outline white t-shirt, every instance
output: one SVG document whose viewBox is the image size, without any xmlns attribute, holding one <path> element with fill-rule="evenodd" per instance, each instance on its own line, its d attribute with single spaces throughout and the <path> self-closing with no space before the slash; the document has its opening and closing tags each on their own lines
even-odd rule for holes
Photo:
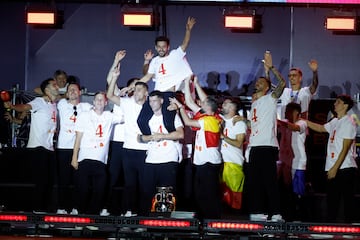
<svg viewBox="0 0 360 240">
<path fill-rule="evenodd" d="M 148 143 L 148 147 L 147 156 L 145 160 L 146 163 L 150 163 L 155 164 L 173 162 L 178 162 L 180 156 L 181 150 L 179 147 L 179 142 L 171 140 L 165 140 L 157 142 L 153 141 Z M 152 133 L 162 133 L 167 134 L 168 132 L 165 127 L 163 121 L 163 116 L 161 115 L 159 116 L 153 115 L 149 121 L 149 125 Z M 175 128 L 183 127 L 180 117 L 177 114 L 175 117 L 174 124 Z"/>
<path fill-rule="evenodd" d="M 113 114 L 114 114 L 122 121 L 114 126 L 112 140 L 115 141 L 120 142 L 124 142 L 125 138 L 125 128 L 124 119 L 124 115 L 119 105 L 114 104 L 113 107 Z"/>
<path fill-rule="evenodd" d="M 57 114 L 56 104 L 49 102 L 45 101 L 43 97 L 37 97 L 27 104 L 31 105 L 32 109 L 30 110 L 31 114 L 31 121 L 29 137 L 27 148 L 35 148 L 40 146 L 52 151 L 54 150 L 53 141 L 54 134 L 56 130 L 57 120 L 56 118 Z"/>
<path fill-rule="evenodd" d="M 176 85 L 175 90 L 179 90 L 181 84 L 186 77 L 192 75 L 192 71 L 185 57 L 186 53 L 182 49 L 180 46 L 177 49 L 170 51 L 169 55 L 164 57 L 158 56 L 152 59 L 149 66 L 148 73 L 154 74 L 153 80 L 155 83 L 155 90 L 166 91 L 172 87 Z"/>
<path fill-rule="evenodd" d="M 249 116 L 251 124 L 251 130 L 249 142 L 249 147 L 258 146 L 269 146 L 278 147 L 278 142 L 276 137 L 277 131 L 276 113 L 277 103 L 277 99 L 272 97 L 271 93 L 261 97 L 252 103 L 251 108 L 250 114 Z"/>
<path fill-rule="evenodd" d="M 221 155 L 219 149 L 219 147 L 207 147 L 205 137 L 204 124 L 204 120 L 201 119 L 197 121 L 200 125 L 200 130 L 197 130 L 195 138 L 195 143 L 194 158 L 193 163 L 196 165 L 203 165 L 207 163 L 218 164 L 222 163 L 221 162 Z"/>
<path fill-rule="evenodd" d="M 341 169 L 353 167 L 357 167 L 355 160 L 355 145 L 356 129 L 356 125 L 353 120 L 350 116 L 346 115 L 340 119 L 336 118 L 333 119 L 329 122 L 324 125 L 325 129 L 329 133 L 329 137 L 327 147 L 327 153 L 326 160 L 325 171 L 328 171 L 334 165 L 338 158 L 343 146 L 343 139 L 354 139 L 352 144 L 340 168 Z"/>
<path fill-rule="evenodd" d="M 124 116 L 124 120 L 125 136 L 123 148 L 129 149 L 142 150 L 147 150 L 148 146 L 146 143 L 139 143 L 137 140 L 137 135 L 142 134 L 139 128 L 137 123 L 137 119 L 139 115 L 142 108 L 142 105 L 136 103 L 133 96 L 129 98 L 127 97 L 123 97 L 120 101 L 120 107 L 123 113 L 125 113 Z"/>
<path fill-rule="evenodd" d="M 279 110 L 278 114 L 280 115 L 280 119 L 285 119 L 285 109 L 287 104 L 291 102 L 294 102 L 300 104 L 302 113 L 304 112 L 308 112 L 309 106 L 311 100 L 313 95 L 311 94 L 310 89 L 309 87 L 303 87 L 298 91 L 294 91 L 290 88 L 284 88 L 284 90 L 281 96 L 280 97 L 281 102 L 279 105 Z"/>
<path fill-rule="evenodd" d="M 104 111 L 100 116 L 93 110 L 87 112 L 83 112 L 79 115 L 75 125 L 75 131 L 84 133 L 83 134 L 80 144 L 80 149 L 78 157 L 78 163 L 85 159 L 97 160 L 106 164 L 108 155 L 109 145 L 110 138 L 113 125 L 121 121 L 115 115 L 108 111 Z"/>
<path fill-rule="evenodd" d="M 230 162 L 235 163 L 241 165 L 243 165 L 244 160 L 243 151 L 243 147 L 239 148 L 232 145 L 228 143 L 223 139 L 221 142 L 221 150 L 222 158 L 224 162 Z M 224 135 L 232 139 L 236 139 L 236 135 L 241 134 L 246 134 L 246 124 L 242 121 L 236 122 L 235 126 L 233 123 L 233 118 L 227 119 L 223 118 L 225 125 L 223 131 L 223 135 Z"/>
<path fill-rule="evenodd" d="M 59 137 L 58 135 L 57 148 L 60 149 L 73 149 L 76 135 L 74 130 L 76 121 L 78 116 L 83 112 L 89 111 L 92 107 L 92 105 L 86 102 L 80 102 L 76 107 L 77 117 L 75 114 L 74 105 L 70 103 L 65 99 L 62 99 L 58 102 L 57 107 L 59 116 L 60 124 Z"/>
</svg>

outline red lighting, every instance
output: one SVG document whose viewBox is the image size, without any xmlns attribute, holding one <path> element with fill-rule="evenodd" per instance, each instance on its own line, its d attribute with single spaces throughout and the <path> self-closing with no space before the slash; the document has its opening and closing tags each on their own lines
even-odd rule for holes
<svg viewBox="0 0 360 240">
<path fill-rule="evenodd" d="M 31 11 L 27 12 L 27 24 L 55 24 L 56 15 L 55 12 L 29 12 Z"/>
<path fill-rule="evenodd" d="M 360 233 L 360 227 L 342 226 L 309 226 L 308 228 L 310 231 L 322 233 Z"/>
<path fill-rule="evenodd" d="M 227 15 L 229 16 L 225 16 L 225 27 L 228 28 L 234 28 L 249 29 L 253 29 L 254 27 L 254 15 Z"/>
<path fill-rule="evenodd" d="M 25 221 L 23 222 L 27 221 L 27 216 L 21 215 L 0 215 L 0 221 Z"/>
<path fill-rule="evenodd" d="M 146 220 L 141 220 L 139 221 L 140 225 L 155 227 L 190 227 L 190 221 L 178 220 L 158 220 L 148 219 L 150 220 L 144 219 Z"/>
<path fill-rule="evenodd" d="M 93 221 L 89 218 L 75 217 L 67 217 L 49 216 L 45 216 L 44 219 L 45 222 L 49 222 L 66 223 L 90 223 Z"/>
<path fill-rule="evenodd" d="M 325 25 L 327 30 L 340 31 L 356 31 L 356 17 L 328 17 L 327 16 Z"/>
<path fill-rule="evenodd" d="M 208 225 L 208 227 L 212 228 L 221 229 L 229 229 L 246 230 L 260 230 L 264 229 L 264 226 L 260 224 L 245 223 L 227 222 L 209 222 Z"/>
</svg>

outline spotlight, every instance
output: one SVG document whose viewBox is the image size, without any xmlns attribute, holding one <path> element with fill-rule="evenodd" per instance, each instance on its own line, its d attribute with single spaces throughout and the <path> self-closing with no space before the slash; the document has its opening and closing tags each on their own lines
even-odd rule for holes
<svg viewBox="0 0 360 240">
<path fill-rule="evenodd" d="M 325 24 L 325 29 L 330 31 L 334 34 L 351 35 L 357 35 L 360 33 L 360 29 L 358 26 L 360 22 L 359 21 L 359 16 L 358 18 L 356 12 L 349 10 L 350 11 L 342 10 L 333 10 L 327 17 L 326 15 Z"/>
<path fill-rule="evenodd" d="M 63 13 L 62 11 L 52 10 L 27 10 L 26 13 L 26 24 L 32 25 L 32 26 L 40 28 L 62 28 L 63 22 Z"/>
<path fill-rule="evenodd" d="M 132 29 L 138 29 L 142 30 L 146 29 L 153 30 L 158 27 L 159 23 L 159 19 L 158 12 L 151 6 L 130 6 L 126 5 L 122 7 L 122 23 L 123 25 L 131 28 Z"/>
<path fill-rule="evenodd" d="M 236 28 L 249 29 L 253 29 L 254 27 L 254 15 L 228 15 L 226 16 L 225 17 L 225 27 L 228 28 Z"/>
<path fill-rule="evenodd" d="M 325 26 L 327 30 L 338 31 L 356 31 L 357 25 L 357 21 L 356 17 L 345 17 L 337 16 L 333 16 L 331 17 L 327 17 L 326 19 Z"/>
<path fill-rule="evenodd" d="M 27 24 L 55 24 L 55 16 L 56 16 L 55 12 L 27 12 Z"/>
<path fill-rule="evenodd" d="M 224 24 L 225 28 L 229 28 L 233 32 L 242 32 L 257 33 L 261 32 L 261 17 L 260 15 L 256 15 L 254 10 L 249 10 L 231 11 L 231 10 L 224 14 Z"/>
</svg>

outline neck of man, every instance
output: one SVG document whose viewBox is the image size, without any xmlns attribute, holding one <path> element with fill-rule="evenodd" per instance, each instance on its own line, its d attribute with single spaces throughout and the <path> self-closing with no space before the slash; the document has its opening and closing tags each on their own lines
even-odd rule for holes
<svg viewBox="0 0 360 240">
<path fill-rule="evenodd" d="M 104 109 L 100 109 L 94 108 L 94 112 L 98 115 L 102 115 L 102 114 L 104 111 Z"/>
<path fill-rule="evenodd" d="M 50 95 L 52 94 L 47 94 L 44 96 L 42 97 L 46 100 L 45 101 L 52 103 L 56 101 L 55 100 L 58 98 L 55 96 Z"/>
<path fill-rule="evenodd" d="M 158 110 L 154 111 L 154 115 L 157 116 L 161 116 L 162 114 L 161 108 Z"/>
<path fill-rule="evenodd" d="M 145 103 L 146 99 L 145 97 L 145 99 L 137 100 L 135 100 L 136 103 L 140 105 L 143 105 Z"/>
<path fill-rule="evenodd" d="M 299 91 L 301 89 L 301 85 L 299 84 L 293 84 L 295 85 L 291 85 L 291 89 L 294 91 Z"/>
<path fill-rule="evenodd" d="M 340 119 L 346 115 L 348 113 L 346 111 L 342 111 L 338 113 L 337 114 L 337 118 Z"/>
<path fill-rule="evenodd" d="M 69 98 L 68 103 L 69 103 L 75 106 L 79 104 L 80 100 L 78 99 L 72 99 L 70 100 Z"/>
<path fill-rule="evenodd" d="M 225 119 L 230 119 L 236 115 L 234 112 L 230 112 L 228 113 L 223 115 Z"/>
</svg>

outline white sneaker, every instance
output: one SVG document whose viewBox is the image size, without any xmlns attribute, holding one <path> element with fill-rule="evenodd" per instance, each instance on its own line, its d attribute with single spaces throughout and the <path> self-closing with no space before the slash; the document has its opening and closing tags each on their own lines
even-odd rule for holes
<svg viewBox="0 0 360 240">
<path fill-rule="evenodd" d="M 107 209 L 106 210 L 105 208 L 101 210 L 100 215 L 101 216 L 109 216 L 110 214 Z"/>
<path fill-rule="evenodd" d="M 78 215 L 79 214 L 77 209 L 75 208 L 74 207 L 70 213 L 72 215 Z"/>
<path fill-rule="evenodd" d="M 280 214 L 274 214 L 276 215 L 272 215 L 271 220 L 273 222 L 284 222 L 285 221 Z"/>
<path fill-rule="evenodd" d="M 120 231 L 125 232 L 130 232 L 131 230 L 131 228 L 129 227 L 122 227 L 121 226 Z"/>
<path fill-rule="evenodd" d="M 39 224 L 38 227 L 42 229 L 49 229 L 50 227 L 50 225 L 48 224 Z"/>
<path fill-rule="evenodd" d="M 145 232 L 148 230 L 145 228 L 136 228 L 135 230 L 134 228 L 134 232 L 138 233 Z"/>
<path fill-rule="evenodd" d="M 68 214 L 68 212 L 64 209 L 57 209 L 56 215 L 57 214 Z"/>
<path fill-rule="evenodd" d="M 250 221 L 267 221 L 268 215 L 264 214 L 250 214 Z"/>
<path fill-rule="evenodd" d="M 124 215 L 124 217 L 132 217 L 137 216 L 137 214 L 130 212 L 132 211 L 127 211 Z"/>
<path fill-rule="evenodd" d="M 99 230 L 99 227 L 95 226 L 88 225 L 90 226 L 86 226 L 86 228 L 92 231 L 96 231 Z"/>
</svg>

